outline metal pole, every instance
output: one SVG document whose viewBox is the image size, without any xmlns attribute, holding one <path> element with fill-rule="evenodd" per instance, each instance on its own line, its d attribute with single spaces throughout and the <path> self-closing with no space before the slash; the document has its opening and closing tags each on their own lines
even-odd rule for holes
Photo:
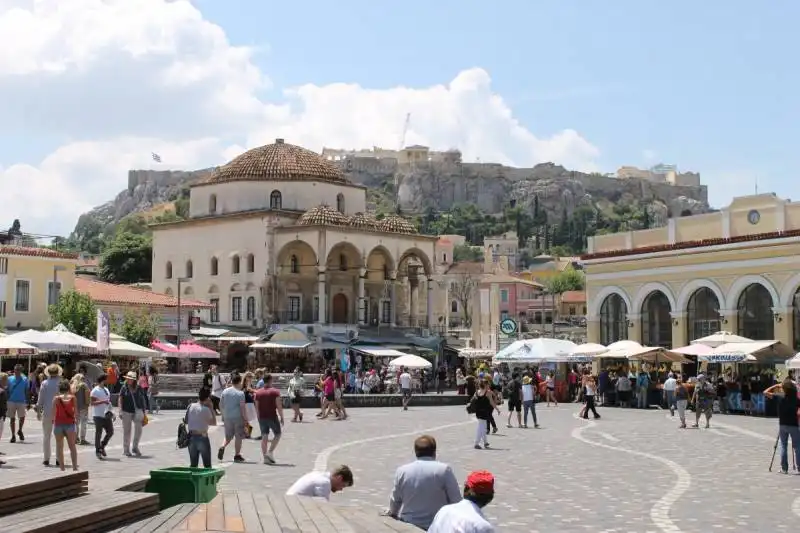
<svg viewBox="0 0 800 533">
<path fill-rule="evenodd" d="M 180 351 L 180 345 L 181 339 L 180 341 L 181 329 L 181 285 L 182 281 L 179 277 L 178 282 L 177 307 L 177 327 L 176 325 L 177 333 L 177 343 L 175 343 Z"/>
</svg>

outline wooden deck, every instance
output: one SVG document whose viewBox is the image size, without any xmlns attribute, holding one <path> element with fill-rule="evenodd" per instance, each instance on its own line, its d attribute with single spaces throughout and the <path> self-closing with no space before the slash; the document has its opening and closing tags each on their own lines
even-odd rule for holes
<svg viewBox="0 0 800 533">
<path fill-rule="evenodd" d="M 260 533 L 419 533 L 419 529 L 373 512 L 364 512 L 359 509 L 335 505 L 320 499 L 289 496 L 273 493 L 254 493 L 238 491 L 221 492 L 211 503 L 182 505 L 165 510 L 157 516 L 115 531 L 115 533 L 134 533 L 178 531 L 195 532 Z"/>
<path fill-rule="evenodd" d="M 88 492 L 88 481 L 89 477 L 87 471 L 63 473 L 55 469 L 51 470 L 47 475 L 43 475 L 37 470 L 35 475 L 28 469 L 4 469 L 0 475 L 0 516 L 10 515 L 30 509 L 84 495 Z M 5 523 L 8 519 L 3 518 L 0 523 Z"/>
</svg>

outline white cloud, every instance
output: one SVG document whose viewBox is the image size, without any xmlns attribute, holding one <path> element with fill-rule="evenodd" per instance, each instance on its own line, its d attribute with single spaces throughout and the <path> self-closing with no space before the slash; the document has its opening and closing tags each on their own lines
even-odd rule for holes
<svg viewBox="0 0 800 533">
<path fill-rule="evenodd" d="M 578 169 L 592 169 L 599 150 L 569 128 L 542 139 L 519 123 L 504 100 L 492 90 L 489 74 L 478 67 L 463 71 L 447 84 L 421 88 L 368 89 L 356 84 L 306 85 L 284 90 L 285 102 L 268 102 L 259 97 L 269 77 L 255 65 L 251 49 L 231 45 L 223 29 L 210 22 L 187 0 L 0 0 L 0 134 L 37 147 L 40 137 L 60 139 L 64 144 L 34 165 L 20 164 L 0 149 L 0 209 L 9 219 L 20 218 L 26 231 L 69 234 L 79 213 L 110 199 L 127 185 L 127 169 L 155 167 L 149 159 L 151 150 L 162 155 L 164 167 L 191 169 L 222 163 L 246 147 L 273 141 L 276 137 L 317 150 L 324 146 L 341 147 L 398 146 L 406 113 L 412 113 L 406 144 L 425 144 L 439 149 L 459 147 L 467 159 L 527 165 L 550 160 Z"/>
</svg>

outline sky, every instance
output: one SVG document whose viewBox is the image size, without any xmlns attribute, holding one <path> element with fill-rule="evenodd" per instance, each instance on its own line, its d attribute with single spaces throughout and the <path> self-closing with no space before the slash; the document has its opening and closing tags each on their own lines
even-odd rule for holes
<svg viewBox="0 0 800 533">
<path fill-rule="evenodd" d="M 312 149 L 381 147 L 400 148 L 406 115 L 411 114 L 405 144 L 424 144 L 436 149 L 460 148 L 466 160 L 525 166 L 551 161 L 573 170 L 612 172 L 624 165 L 647 167 L 662 162 L 700 173 L 715 208 L 756 190 L 800 199 L 798 140 L 800 136 L 800 69 L 796 69 L 800 40 L 800 2 L 725 0 L 654 2 L 615 0 L 611 2 L 512 0 L 492 3 L 469 0 L 407 0 L 399 4 L 369 0 L 281 2 L 261 0 L 0 0 L 0 228 L 19 217 L 24 232 L 68 236 L 80 214 L 109 200 L 126 188 L 128 169 L 193 169 L 219 165 L 245 150 L 280 139 Z"/>
</svg>

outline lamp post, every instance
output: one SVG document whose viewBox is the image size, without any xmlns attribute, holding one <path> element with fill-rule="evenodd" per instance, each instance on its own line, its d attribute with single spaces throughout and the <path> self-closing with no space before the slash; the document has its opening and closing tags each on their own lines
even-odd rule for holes
<svg viewBox="0 0 800 533">
<path fill-rule="evenodd" d="M 56 309 L 58 309 L 59 302 L 57 286 L 58 286 L 58 272 L 65 271 L 66 267 L 59 265 L 55 265 L 53 268 L 53 277 L 51 289 L 51 299 L 52 305 L 56 306 Z"/>
<path fill-rule="evenodd" d="M 181 331 L 182 308 L 181 303 L 181 285 L 182 283 L 190 281 L 190 278 L 185 277 L 177 279 L 177 319 L 177 342 L 176 344 L 179 350 L 181 341 L 180 339 Z"/>
<path fill-rule="evenodd" d="M 450 312 L 449 289 L 450 285 L 448 280 L 444 278 L 437 281 L 438 286 L 439 284 L 440 289 L 444 289 L 445 314 L 444 318 L 445 326 L 445 337 L 449 332 L 449 316 Z"/>
</svg>

